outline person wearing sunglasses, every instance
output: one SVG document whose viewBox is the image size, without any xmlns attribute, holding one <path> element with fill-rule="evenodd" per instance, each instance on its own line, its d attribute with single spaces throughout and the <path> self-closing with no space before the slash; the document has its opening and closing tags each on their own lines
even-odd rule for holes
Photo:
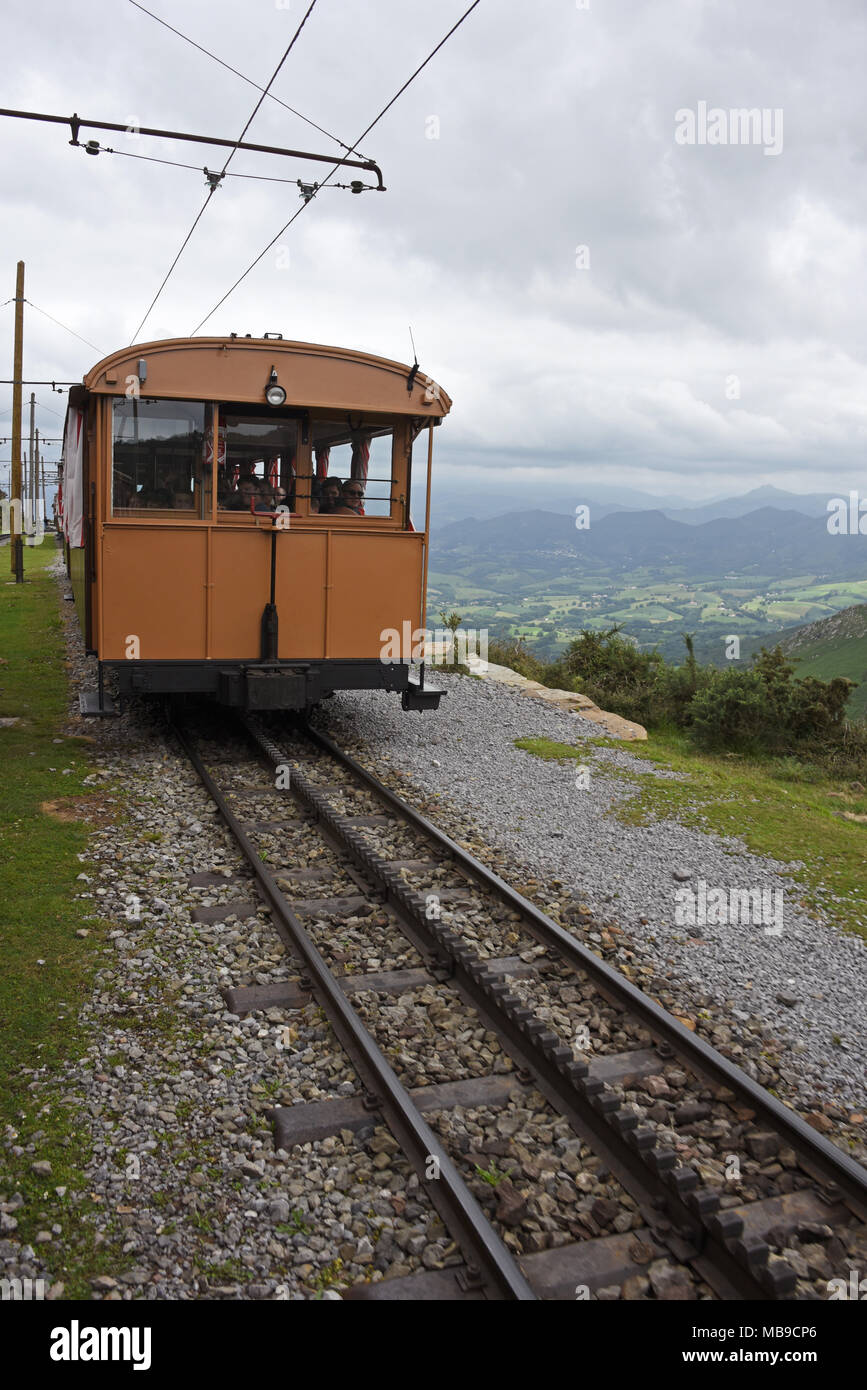
<svg viewBox="0 0 867 1390">
<path fill-rule="evenodd" d="M 360 479 L 348 479 L 342 484 L 340 501 L 333 509 L 333 515 L 353 515 L 364 516 L 364 487 Z"/>
</svg>

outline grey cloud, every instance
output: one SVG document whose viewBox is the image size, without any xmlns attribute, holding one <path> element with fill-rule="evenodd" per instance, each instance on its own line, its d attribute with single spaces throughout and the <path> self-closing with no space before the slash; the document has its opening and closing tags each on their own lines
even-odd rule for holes
<svg viewBox="0 0 867 1390">
<path fill-rule="evenodd" d="M 281 331 L 406 358 L 411 321 L 424 365 L 453 395 L 456 409 L 440 436 L 441 456 L 493 468 L 527 456 L 556 471 L 583 466 L 701 485 L 722 470 L 752 482 L 861 476 L 864 438 L 865 215 L 863 62 L 866 15 L 855 0 L 824 7 L 741 0 L 722 6 L 676 0 L 576 6 L 485 0 L 363 146 L 384 166 L 385 195 L 323 192 L 286 235 L 288 269 L 270 252 L 204 331 Z M 206 194 L 202 175 L 69 148 L 64 129 L 0 120 L 7 298 L 19 255 L 27 261 L 28 297 L 108 351 L 129 339 Z M 252 90 L 126 3 L 95 0 L 71 13 L 60 0 L 38 0 L 0 20 L 4 49 L 24 56 L 6 75 L 5 104 L 235 136 L 257 100 Z M 274 91 L 345 140 L 352 140 L 466 6 L 415 0 L 330 0 L 317 6 Z M 185 335 L 300 205 L 295 186 L 229 180 L 216 196 L 145 329 L 144 337 Z M 153 1 L 155 11 L 259 81 L 267 80 L 304 7 L 212 0 Z M 678 146 L 675 112 L 703 101 L 725 108 L 783 108 L 784 142 L 777 158 L 754 147 Z M 27 374 L 79 377 L 97 355 L 34 314 L 27 315 Z M 257 141 L 329 151 L 326 138 L 268 101 L 249 135 Z M 233 171 L 321 178 L 312 165 L 238 154 Z M 218 150 L 137 141 L 135 151 L 217 168 Z M 589 246 L 590 269 L 576 268 L 576 246 Z M 740 378 L 740 398 L 724 396 L 729 375 Z M 426 139 L 426 120 L 440 121 L 439 140 Z M 11 345 L 10 309 L 0 323 Z M 105 142 L 133 150 L 123 135 Z"/>
</svg>

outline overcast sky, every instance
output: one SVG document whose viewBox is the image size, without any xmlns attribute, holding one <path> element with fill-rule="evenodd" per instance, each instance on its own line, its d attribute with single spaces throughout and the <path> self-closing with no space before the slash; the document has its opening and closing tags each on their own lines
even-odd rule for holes
<svg viewBox="0 0 867 1390">
<path fill-rule="evenodd" d="M 350 346 L 409 362 L 411 322 L 422 368 L 451 393 L 455 407 L 438 436 L 440 464 L 497 481 L 503 469 L 545 469 L 561 483 L 630 486 L 697 499 L 770 483 L 804 492 L 866 486 L 864 462 L 867 437 L 865 257 L 867 8 L 861 0 L 588 0 L 483 0 L 361 148 L 380 163 L 389 191 L 359 195 L 326 188 L 200 331 L 213 334 L 282 331 L 286 337 Z M 71 148 L 65 127 L 0 118 L 1 301 L 14 295 L 16 260 L 26 260 L 26 297 L 97 346 L 90 348 L 27 306 L 24 376 L 78 380 L 100 357 L 130 341 L 206 195 L 201 166 L 222 167 L 219 149 L 84 131 L 119 150 L 194 164 L 195 171 Z M 125 0 L 31 0 L 7 6 L 0 20 L 4 106 L 238 138 L 258 93 Z M 467 0 L 320 0 L 272 88 L 274 94 L 350 145 L 466 8 Z M 140 335 L 142 341 L 189 335 L 301 204 L 296 185 L 225 178 Z M 264 86 L 308 5 L 297 0 L 148 0 L 148 8 Z M 339 146 L 273 101 L 266 100 L 246 139 L 328 154 Z M 314 180 L 329 166 L 240 152 L 230 172 Z M 767 113 L 752 143 L 703 143 L 702 102 L 711 114 L 708 138 L 746 135 L 728 117 L 740 107 Z M 44 434 L 58 434 L 66 399 L 41 387 L 38 423 Z M 12 376 L 13 305 L 0 309 L 0 377 Z M 0 390 L 0 436 L 9 432 L 11 387 Z"/>
</svg>

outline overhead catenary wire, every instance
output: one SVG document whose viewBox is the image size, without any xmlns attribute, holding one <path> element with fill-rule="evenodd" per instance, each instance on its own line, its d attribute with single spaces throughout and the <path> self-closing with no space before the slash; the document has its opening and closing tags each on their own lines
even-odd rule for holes
<svg viewBox="0 0 867 1390">
<path fill-rule="evenodd" d="M 56 411 L 51 407 L 49 407 L 37 399 L 36 404 L 39 408 L 47 411 L 50 413 L 54 414 L 59 418 L 64 418 L 62 413 Z"/>
<path fill-rule="evenodd" d="M 105 146 L 101 146 L 94 153 L 106 153 L 167 166 L 180 168 L 208 174 L 208 170 L 197 165 L 150 156 L 138 155 L 129 151 L 119 150 Z M 286 184 L 300 184 L 301 180 L 233 172 L 224 171 L 219 176 L 220 180 L 224 177 L 260 181 L 265 181 Z M 337 189 L 351 189 L 353 184 L 332 184 L 328 186 Z M 375 185 L 364 185 L 364 189 L 374 189 Z"/>
<path fill-rule="evenodd" d="M 327 185 L 340 166 L 336 163 L 318 186 L 315 193 L 300 207 L 264 248 L 195 328 L 190 336 L 194 336 L 223 304 L 294 222 L 305 210 L 321 188 Z M 382 119 L 396 102 L 478 5 L 482 0 L 475 0 L 417 68 L 350 147 L 350 151 L 357 151 L 358 146 Z"/>
<path fill-rule="evenodd" d="M 135 0 L 128 0 L 131 4 L 230 72 L 265 95 L 270 99 L 333 141 L 347 152 L 356 147 L 351 147 L 334 135 L 266 89 L 201 45 Z"/>
<path fill-rule="evenodd" d="M 272 75 L 266 87 L 262 92 L 234 147 L 226 158 L 221 177 L 225 174 L 240 142 L 243 138 L 261 106 L 270 87 L 276 78 L 298 39 L 318 0 L 312 0 Z M 132 338 L 131 343 L 136 341 L 192 236 L 199 222 L 207 209 L 219 183 L 215 182 L 209 189 L 205 201 L 193 222 L 162 282 Z"/>
<path fill-rule="evenodd" d="M 60 321 L 39 307 L 31 300 L 25 298 L 25 302 L 32 308 L 59 326 L 83 343 L 104 355 L 103 349 L 89 341 Z"/>
</svg>

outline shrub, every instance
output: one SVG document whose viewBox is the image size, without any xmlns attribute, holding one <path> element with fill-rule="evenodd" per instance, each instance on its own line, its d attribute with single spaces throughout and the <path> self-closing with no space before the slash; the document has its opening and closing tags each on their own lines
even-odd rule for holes
<svg viewBox="0 0 867 1390">
<path fill-rule="evenodd" d="M 684 634 L 687 656 L 683 665 L 671 666 L 656 652 L 642 652 L 614 626 L 604 631 L 584 630 L 557 660 L 544 664 L 520 640 L 490 643 L 489 659 L 549 686 L 583 693 L 602 708 L 650 727 L 673 726 L 688 730 L 696 743 L 705 748 L 812 759 L 836 775 L 863 777 L 867 771 L 867 725 L 846 722 L 845 707 L 854 684 L 845 678 L 830 679 L 799 678 L 779 647 L 771 651 L 762 649 L 749 668 L 698 666 L 690 634 Z"/>
<path fill-rule="evenodd" d="M 487 658 L 490 663 L 505 666 L 530 679 L 541 682 L 546 669 L 545 664 L 536 658 L 526 647 L 521 637 L 504 641 L 495 639 L 489 640 Z"/>
<path fill-rule="evenodd" d="M 585 630 L 572 641 L 563 655 L 544 669 L 543 682 L 547 685 L 585 694 L 598 705 L 623 717 L 640 720 L 652 705 L 660 669 L 665 665 L 663 659 L 658 652 L 643 653 L 628 639 L 620 636 L 621 628 L 617 625 L 604 631 Z"/>
<path fill-rule="evenodd" d="M 755 747 L 758 743 L 766 750 L 792 752 L 806 743 L 822 749 L 840 738 L 845 724 L 845 706 L 853 685 L 847 678 L 835 678 L 827 682 L 812 678 L 794 678 L 794 667 L 788 663 L 778 646 L 770 652 L 763 648 L 749 670 L 732 669 L 713 672 L 708 683 L 695 694 L 688 708 L 690 723 L 697 741 L 708 747 L 725 745 L 731 748 Z"/>
</svg>

